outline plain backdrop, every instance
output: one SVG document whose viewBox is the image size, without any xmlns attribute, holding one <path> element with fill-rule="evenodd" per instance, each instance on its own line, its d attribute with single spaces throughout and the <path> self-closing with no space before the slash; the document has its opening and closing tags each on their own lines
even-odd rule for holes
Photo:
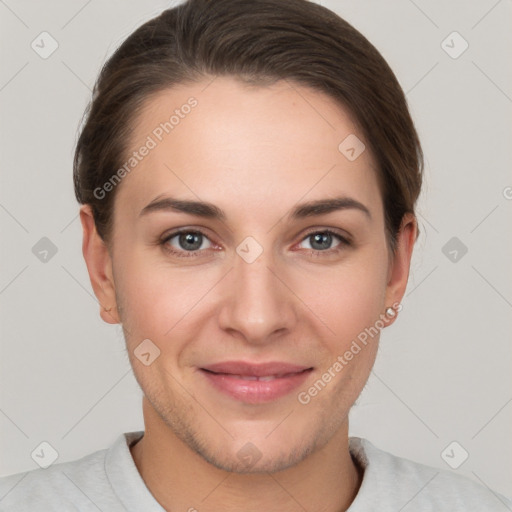
<svg viewBox="0 0 512 512">
<path fill-rule="evenodd" d="M 423 144 L 426 160 L 424 188 L 418 206 L 420 234 L 415 250 L 408 287 L 398 322 L 383 331 L 377 362 L 367 385 L 351 414 L 350 434 L 369 438 L 375 445 L 403 457 L 465 475 L 504 494 L 512 494 L 512 325 L 511 238 L 512 211 L 512 115 L 512 1 L 418 0 L 322 1 L 361 31 L 389 61 L 405 92 Z M 142 430 L 141 391 L 132 375 L 120 327 L 102 323 L 81 252 L 81 229 L 72 184 L 72 155 L 79 123 L 101 64 L 131 31 L 172 4 L 168 1 L 74 0 L 0 0 L 0 128 L 1 132 L 0 245 L 0 476 L 38 467 L 29 454 L 44 440 L 58 450 L 59 462 L 75 459 L 111 444 L 120 432 Z M 30 45 L 43 32 L 48 32 L 59 47 L 45 60 Z M 466 451 L 470 457 L 455 470 L 446 465 L 446 448 L 455 441 L 447 452 L 458 461 Z M 37 243 L 51 247 L 47 262 L 40 261 Z"/>
</svg>

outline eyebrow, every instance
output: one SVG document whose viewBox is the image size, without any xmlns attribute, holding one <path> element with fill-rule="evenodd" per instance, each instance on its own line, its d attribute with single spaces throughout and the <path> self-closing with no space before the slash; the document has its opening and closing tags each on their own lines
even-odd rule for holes
<svg viewBox="0 0 512 512">
<path fill-rule="evenodd" d="M 173 211 L 185 213 L 205 218 L 220 220 L 225 221 L 227 217 L 224 211 L 212 203 L 200 201 L 184 200 L 166 196 L 167 197 L 158 196 L 140 211 L 139 217 L 144 216 L 150 213 L 160 211 Z M 353 209 L 361 211 L 370 219 L 372 218 L 370 211 L 364 204 L 350 197 L 342 196 L 343 197 L 330 198 L 311 201 L 296 206 L 288 216 L 290 219 L 299 219 L 331 213 L 335 211 Z"/>
</svg>

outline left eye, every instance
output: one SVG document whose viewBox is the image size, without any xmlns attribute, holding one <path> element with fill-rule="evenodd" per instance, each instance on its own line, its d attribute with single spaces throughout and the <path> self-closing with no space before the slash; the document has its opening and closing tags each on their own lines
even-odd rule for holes
<svg viewBox="0 0 512 512">
<path fill-rule="evenodd" d="M 348 245 L 348 241 L 340 235 L 332 231 L 328 230 L 323 231 L 315 232 L 309 234 L 304 238 L 302 243 L 311 240 L 310 245 L 311 246 L 306 248 L 316 251 L 325 252 L 331 250 L 331 249 L 336 250 L 341 245 Z M 334 237 L 340 241 L 333 249 L 331 246 Z"/>
</svg>

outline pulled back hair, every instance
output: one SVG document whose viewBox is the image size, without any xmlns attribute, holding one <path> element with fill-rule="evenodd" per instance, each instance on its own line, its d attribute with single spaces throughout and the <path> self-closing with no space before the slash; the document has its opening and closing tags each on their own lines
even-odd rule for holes
<svg viewBox="0 0 512 512">
<path fill-rule="evenodd" d="M 406 98 L 394 74 L 382 56 L 366 38 L 348 23 L 330 10 L 307 0 L 187 0 L 143 24 L 128 37 L 105 63 L 94 86 L 92 99 L 86 110 L 75 150 L 73 174 L 75 193 L 78 203 L 91 205 L 97 232 L 107 245 L 111 240 L 114 202 L 116 188 L 100 199 L 94 192 L 111 178 L 126 159 L 130 137 L 137 114 L 151 95 L 176 85 L 199 81 L 217 76 L 230 76 L 255 85 L 268 85 L 283 79 L 312 88 L 327 95 L 348 111 L 359 127 L 377 164 L 377 176 L 383 200 L 386 234 L 389 248 L 395 254 L 397 236 L 404 213 L 415 213 L 415 205 L 421 189 L 423 166 L 423 155 L 418 136 L 408 110 Z"/>
</svg>

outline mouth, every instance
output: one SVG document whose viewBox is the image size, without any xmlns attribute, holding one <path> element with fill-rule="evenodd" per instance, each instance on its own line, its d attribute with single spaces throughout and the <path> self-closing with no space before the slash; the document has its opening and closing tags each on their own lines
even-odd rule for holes
<svg viewBox="0 0 512 512">
<path fill-rule="evenodd" d="M 262 376 L 246 375 L 239 375 L 235 374 L 223 373 L 212 372 L 208 370 L 204 369 L 204 371 L 218 375 L 224 375 L 232 378 L 249 381 L 257 381 L 268 382 L 277 379 L 281 378 L 285 378 L 292 377 L 298 373 L 289 373 L 283 374 Z M 308 370 L 303 370 L 306 371 Z"/>
<path fill-rule="evenodd" d="M 303 383 L 313 371 L 313 367 L 301 366 L 278 362 L 278 363 L 253 364 L 242 362 L 228 362 L 211 365 L 199 369 L 214 390 L 238 401 L 250 404 L 258 404 L 271 402 L 287 395 Z"/>
</svg>

